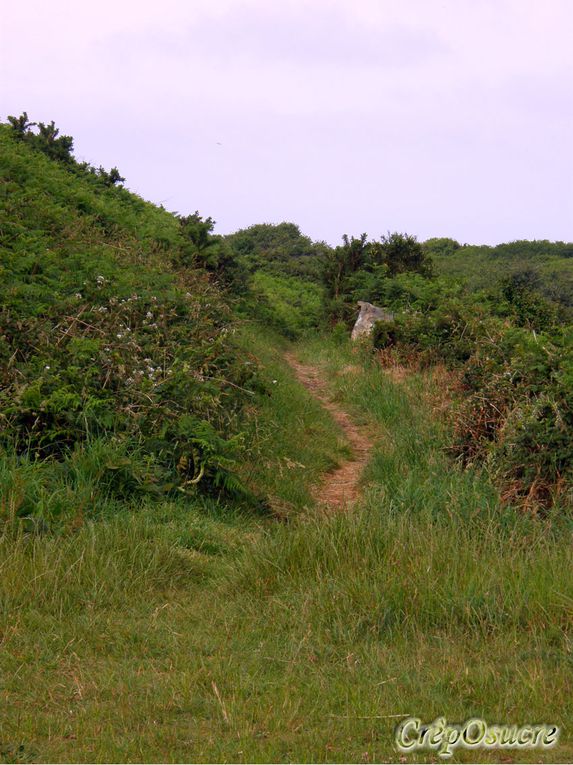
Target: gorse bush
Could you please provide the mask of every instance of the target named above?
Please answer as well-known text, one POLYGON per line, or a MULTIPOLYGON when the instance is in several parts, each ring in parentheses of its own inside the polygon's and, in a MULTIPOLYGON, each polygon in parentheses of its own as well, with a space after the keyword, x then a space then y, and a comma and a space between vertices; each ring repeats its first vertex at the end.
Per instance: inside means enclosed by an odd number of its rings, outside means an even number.
POLYGON ((521 279, 508 279, 497 292, 467 293, 440 280, 424 286, 418 277, 403 277, 400 287, 387 301, 397 313, 394 322, 378 322, 373 333, 373 346, 379 349, 393 349, 394 358, 409 359, 414 351, 419 363, 445 362, 459 369, 465 394, 454 412, 454 439, 451 452, 465 465, 484 463, 498 481, 507 500, 533 509, 550 506, 558 499, 564 506, 570 503, 573 484, 573 400, 572 396, 573 338, 570 327, 560 327, 554 307, 521 279))
MULTIPOLYGON (((0 446, 28 460, 64 461, 97 441, 110 443, 108 473, 117 477, 133 469, 132 484, 142 490, 157 492, 203 488, 241 493, 242 487, 233 474, 234 459, 241 447, 238 417, 252 385, 257 386, 256 365, 237 348, 228 300, 196 261, 184 262, 189 240, 179 219, 125 191, 70 172, 66 164, 47 158, 3 125, 0 129, 0 422, 0 446)), ((210 247, 210 225, 206 226, 204 250, 210 247)), ((113 493, 119 481, 102 482, 113 493)))
POLYGON ((454 448, 464 463, 471 463, 477 458, 485 458, 492 472, 501 482, 507 499, 516 500, 527 506, 550 505, 558 498, 569 504, 573 485, 573 373, 573 337, 569 328, 549 336, 518 328, 506 328, 478 345, 464 368, 464 380, 469 393, 458 412, 454 448))
POLYGON ((343 236, 343 244, 328 251, 324 256, 322 276, 325 289, 325 312, 331 322, 342 320, 350 323, 356 312, 356 302, 360 300, 375 303, 386 302, 384 298, 394 277, 404 274, 416 273, 425 276, 430 276, 432 272, 431 260, 414 236, 396 232, 382 237, 380 241, 369 241, 365 233, 358 237, 343 236))
POLYGON ((44 154, 50 158, 64 164, 68 170, 82 176, 95 180, 105 187, 111 187, 126 181, 115 166, 108 172, 101 166, 96 168, 86 162, 78 162, 73 156, 73 137, 65 135, 61 135, 53 120, 48 124, 31 122, 26 112, 18 117, 8 116, 7 120, 12 130, 12 135, 15 139, 44 154))
POLYGON ((48 124, 31 122, 26 112, 18 117, 8 116, 8 123, 11 127, 15 138, 20 141, 25 142, 30 146, 41 151, 52 159, 68 163, 74 163, 73 153, 73 137, 65 135, 60 135, 60 131, 55 125, 54 121, 48 124), (37 128, 36 133, 32 128, 37 128))

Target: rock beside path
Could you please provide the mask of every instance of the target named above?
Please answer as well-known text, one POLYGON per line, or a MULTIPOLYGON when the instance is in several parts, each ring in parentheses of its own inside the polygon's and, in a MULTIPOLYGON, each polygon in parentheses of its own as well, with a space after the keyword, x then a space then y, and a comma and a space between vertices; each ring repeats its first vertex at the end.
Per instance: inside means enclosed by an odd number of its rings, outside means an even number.
POLYGON ((394 317, 393 313, 388 312, 381 308, 365 301, 357 301, 360 308, 360 312, 353 329, 351 337, 353 341, 362 337, 370 335, 374 326, 377 321, 392 321, 394 317))

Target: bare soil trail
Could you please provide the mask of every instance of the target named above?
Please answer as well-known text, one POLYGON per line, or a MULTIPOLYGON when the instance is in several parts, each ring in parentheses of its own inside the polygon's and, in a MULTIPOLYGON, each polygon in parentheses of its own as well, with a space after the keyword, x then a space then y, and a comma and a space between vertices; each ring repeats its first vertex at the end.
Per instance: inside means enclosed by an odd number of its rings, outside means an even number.
POLYGON ((356 424, 348 413, 331 400, 330 392, 319 367, 301 364, 291 352, 286 352, 285 358, 299 380, 331 415, 343 431, 353 451, 353 456, 327 475, 315 492, 316 499, 323 509, 329 511, 338 511, 346 509, 358 499, 360 492, 359 483, 362 472, 368 461, 373 447, 373 443, 366 427, 356 424))

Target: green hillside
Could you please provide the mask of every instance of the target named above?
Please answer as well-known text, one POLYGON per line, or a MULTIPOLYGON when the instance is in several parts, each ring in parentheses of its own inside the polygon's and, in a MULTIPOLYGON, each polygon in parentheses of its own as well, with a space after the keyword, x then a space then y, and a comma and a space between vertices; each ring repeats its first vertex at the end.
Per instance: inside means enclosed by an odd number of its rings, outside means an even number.
POLYGON ((513 276, 520 276, 525 279, 545 296, 567 309, 573 307, 573 243, 541 241, 518 241, 491 246, 481 245, 461 245, 452 239, 435 239, 425 242, 425 247, 433 259, 438 273, 444 276, 465 282, 473 289, 489 288, 494 284, 513 276))
MULTIPOLYGON (((511 725, 542 723, 561 729, 553 749, 519 748, 514 740, 501 752, 504 762, 568 762, 573 755, 571 657, 572 638, 573 330, 554 301, 521 275, 479 288, 443 273, 441 261, 459 254, 430 251, 411 235, 394 232, 378 241, 346 236, 335 249, 307 239, 293 223, 255 225, 228 237, 216 236, 211 217, 172 214, 128 192, 119 173, 75 162, 71 137, 59 136, 53 124, 32 128, 26 120, 0 126, 0 732, 0 760, 8 762, 326 762, 435 761, 437 752, 401 753, 395 741, 395 726, 408 716, 457 722, 472 718, 511 725), (381 324, 360 344, 349 342, 358 299, 390 307, 395 319, 381 324)), ((498 749, 456 749, 450 761, 498 762, 498 749)))
MULTIPOLYGON (((0 350, 2 389, 0 396, 1 443, 11 453, 21 454, 34 463, 50 457, 70 466, 92 457, 98 464, 95 503, 115 492, 124 495, 195 491, 195 486, 241 492, 242 488, 232 473, 239 412, 249 397, 243 390, 245 385, 256 384, 256 364, 236 345, 228 300, 189 251, 193 246, 178 218, 121 188, 111 187, 79 165, 55 161, 12 135, 4 125, 0 132, 0 187, 1 325, 0 350)), ((64 499, 43 511, 49 516, 62 515, 64 499)), ((64 486, 71 479, 65 470, 53 477, 64 486)), ((37 503, 35 498, 23 499, 23 508, 37 503)))

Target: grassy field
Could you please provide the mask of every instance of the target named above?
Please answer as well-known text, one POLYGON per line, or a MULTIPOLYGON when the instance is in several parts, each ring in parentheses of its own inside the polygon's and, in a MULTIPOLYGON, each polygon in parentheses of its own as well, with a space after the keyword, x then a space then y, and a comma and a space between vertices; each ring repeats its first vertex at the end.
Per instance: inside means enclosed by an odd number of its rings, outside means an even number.
MULTIPOLYGON (((253 402, 250 459, 243 478, 274 496, 275 516, 247 516, 208 499, 119 509, 102 520, 79 523, 75 532, 28 537, 7 524, 0 545, 0 621, 1 663, 0 759, 11 761, 396 761, 392 730, 402 714, 429 721, 442 714, 454 722, 478 715, 493 723, 551 722, 562 727, 561 744, 551 752, 501 752, 504 761, 572 761, 571 720, 573 598, 571 528, 557 519, 535 520, 500 507, 496 493, 484 475, 457 470, 446 457, 447 425, 443 417, 443 378, 413 374, 399 381, 342 345, 318 340, 301 342, 296 350, 302 360, 323 365, 337 400, 372 428, 378 443, 366 474, 363 503, 354 512, 326 517, 315 512, 310 487, 347 452, 339 432, 322 409, 292 377, 275 338, 250 328, 242 340, 263 363, 273 392, 253 402)), ((459 750, 453 760, 498 761, 501 753, 459 750)), ((438 760, 430 753, 417 759, 438 760)))

